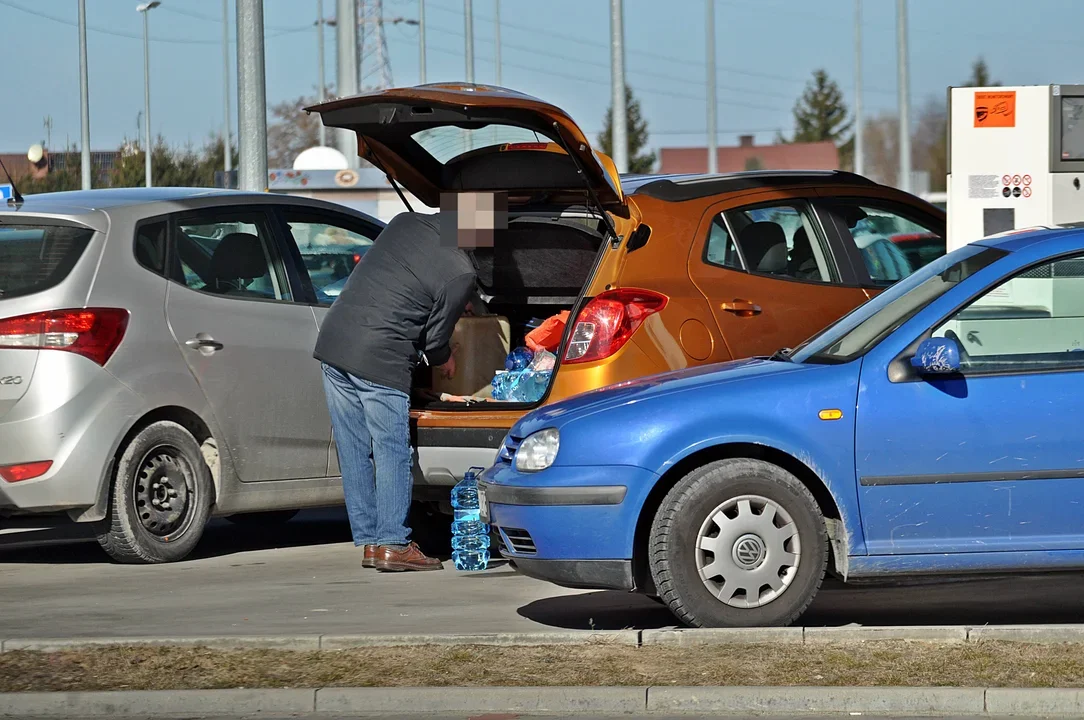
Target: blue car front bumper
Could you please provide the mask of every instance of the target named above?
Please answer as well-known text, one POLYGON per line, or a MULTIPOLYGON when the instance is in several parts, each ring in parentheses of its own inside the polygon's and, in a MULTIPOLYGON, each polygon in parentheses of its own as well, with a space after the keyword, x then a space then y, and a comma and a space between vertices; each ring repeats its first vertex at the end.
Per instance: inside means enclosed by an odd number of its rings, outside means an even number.
POLYGON ((632 563, 635 533, 642 505, 658 477, 650 471, 630 466, 576 467, 552 467, 544 472, 529 474, 517 473, 508 465, 497 465, 485 473, 479 483, 486 497, 490 524, 498 529, 502 540, 502 554, 512 559, 524 574, 568 587, 598 589, 634 590, 632 563))

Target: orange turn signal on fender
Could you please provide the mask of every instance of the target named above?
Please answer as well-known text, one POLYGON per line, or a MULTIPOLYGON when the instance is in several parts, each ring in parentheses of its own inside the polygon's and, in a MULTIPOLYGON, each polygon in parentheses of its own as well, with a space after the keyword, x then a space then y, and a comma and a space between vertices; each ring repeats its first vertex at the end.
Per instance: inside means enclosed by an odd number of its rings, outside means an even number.
POLYGON ((842 411, 838 409, 825 409, 820 411, 818 416, 822 420, 828 421, 841 419, 843 415, 842 411))

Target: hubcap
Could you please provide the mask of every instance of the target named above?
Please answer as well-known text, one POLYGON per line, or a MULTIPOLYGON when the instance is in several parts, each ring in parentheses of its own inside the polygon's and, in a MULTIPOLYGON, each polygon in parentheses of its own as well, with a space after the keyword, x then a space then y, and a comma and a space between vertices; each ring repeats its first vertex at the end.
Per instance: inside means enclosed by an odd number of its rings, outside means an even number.
POLYGON ((739 567, 749 570, 756 568, 765 558, 766 550, 764 542, 758 535, 748 534, 739 538, 734 544, 732 551, 732 555, 735 562, 739 567))
POLYGON ((790 515, 777 503, 761 496, 746 495, 727 500, 712 511, 702 525, 697 538, 696 559, 700 577, 709 591, 723 603, 736 608, 753 608, 762 606, 778 598, 792 583, 797 571, 801 552, 799 532, 790 515))
POLYGON ((133 497, 141 525, 149 532, 164 539, 182 527, 188 519, 192 493, 186 478, 187 465, 175 450, 168 448, 158 448, 147 455, 141 468, 140 473, 133 486, 133 497))

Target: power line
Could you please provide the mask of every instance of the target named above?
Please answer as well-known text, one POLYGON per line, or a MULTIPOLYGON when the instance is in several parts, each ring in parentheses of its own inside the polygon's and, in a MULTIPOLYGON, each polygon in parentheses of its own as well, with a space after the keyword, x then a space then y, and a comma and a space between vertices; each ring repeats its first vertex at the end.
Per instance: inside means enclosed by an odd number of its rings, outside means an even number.
MULTIPOLYGON (((637 89, 642 92, 678 98, 702 101, 703 96, 666 90, 643 85, 637 85, 637 89)), ((723 100, 719 100, 718 104, 723 105, 776 112, 790 112, 789 108, 723 100)), ((598 80, 579 74, 562 73, 551 69, 545 69, 545 75, 560 77, 582 82, 601 85, 608 85, 609 81, 598 80)), ((526 66, 501 60, 502 64, 534 72, 541 71, 538 67, 526 66)), ((526 50, 548 57, 562 58, 562 56, 531 49, 526 50)), ((655 73, 646 73, 649 77, 654 77, 671 82, 673 78, 655 73)), ((451 50, 438 47, 434 49, 450 55, 458 55, 462 54, 451 50)), ((608 65, 601 63, 594 63, 586 61, 579 61, 584 65, 593 65, 608 69, 608 65)), ((433 31, 462 36, 457 33, 439 28, 432 28, 433 31)), ((742 89, 719 86, 721 89, 736 90, 744 93, 742 89)), ((506 47, 522 48, 520 46, 504 43, 506 47)), ((779 96, 789 99, 791 96, 779 96)))
MULTIPOLYGON (((502 60, 502 65, 524 70, 534 73, 541 73, 551 77, 557 77, 591 85, 607 85, 609 81, 604 81, 579 75, 524 65, 509 62, 502 60)), ((638 86, 638 90, 643 94, 664 96, 701 102, 703 101, 702 96, 685 93, 679 93, 646 86, 638 86)), ((787 110, 777 107, 732 102, 720 100, 719 104, 751 109, 764 110, 775 112, 787 112, 787 110)), ((455 57, 462 57, 462 52, 448 49, 430 44, 429 49, 455 57)), ((478 59, 490 61, 491 58, 479 55, 478 59)))
MULTIPOLYGON (((0 5, 32 15, 73 27, 78 26, 78 22, 20 6, 8 0, 0 0, 0 5)), ((174 44, 193 45, 219 45, 219 40, 204 40, 188 38, 179 38, 151 37, 150 41, 174 44)), ((88 24, 86 29, 102 34, 142 41, 142 35, 118 31, 88 24)), ((310 24, 293 29, 283 30, 269 34, 268 38, 274 38, 293 33, 311 30, 310 24)))
MULTIPOLYGON (((764 73, 737 68, 716 65, 718 71, 757 78, 800 84, 806 84, 810 78, 801 78, 764 73)), ((687 70, 690 66, 698 68, 704 64, 702 59, 684 58, 638 49, 631 56, 635 58, 648 58, 681 65, 687 70)), ((545 36, 561 39, 597 50, 600 46, 597 40, 592 40, 559 32, 547 30, 545 36)), ((505 21, 502 17, 502 26, 537 34, 539 29, 505 21)), ((895 96, 895 90, 869 87, 868 92, 895 96)), ((747 88, 731 88, 738 91, 756 94, 768 94, 763 91, 747 88)), ((453 9, 433 4, 434 9, 451 14, 459 14, 453 9)), ((486 20, 491 19, 479 14, 479 19, 486 20)), ((698 85, 702 85, 704 81, 693 81, 698 85)), ((665 77, 670 81, 676 80, 670 76, 665 77)))
MULTIPOLYGON (((198 12, 167 5, 162 5, 161 11, 173 13, 218 24, 222 24, 222 18, 203 14, 198 12)), ((269 30, 295 32, 299 29, 295 27, 277 26, 268 25, 264 27, 269 30)), ((306 25, 303 29, 308 29, 312 26, 306 25)))
MULTIPOLYGON (((528 66, 502 60, 502 65, 552 77, 557 77, 591 85, 608 85, 609 82, 570 73, 564 73, 550 69, 541 69, 536 66, 528 66)), ((680 93, 642 85, 637 88, 639 92, 648 95, 658 95, 680 99, 702 102, 703 96, 686 93, 680 93)), ((748 109, 763 110, 774 112, 789 112, 789 110, 777 107, 720 100, 718 104, 748 109)), ((462 52, 430 44, 429 49, 455 57, 462 57, 462 52)), ((478 59, 492 61, 491 57, 478 55, 478 59)))

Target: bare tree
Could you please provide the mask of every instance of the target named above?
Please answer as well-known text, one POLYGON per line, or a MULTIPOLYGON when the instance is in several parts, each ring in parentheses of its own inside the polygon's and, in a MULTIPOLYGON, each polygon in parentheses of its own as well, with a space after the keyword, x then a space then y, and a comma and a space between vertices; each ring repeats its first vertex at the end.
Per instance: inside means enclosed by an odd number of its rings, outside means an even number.
POLYGON ((868 120, 863 129, 863 134, 866 167, 865 174, 876 182, 888 185, 895 185, 899 170, 898 147, 899 119, 895 114, 883 113, 868 120))
POLYGON ((944 102, 934 97, 929 97, 922 107, 912 141, 913 167, 929 172, 931 192, 945 191, 948 167, 948 117, 944 102))
POLYGON ((267 130, 268 164, 270 168, 292 168, 294 159, 303 151, 319 144, 319 129, 321 121, 319 115, 305 113, 303 108, 320 102, 317 97, 302 97, 281 102, 271 107, 270 114, 272 118, 267 130))

